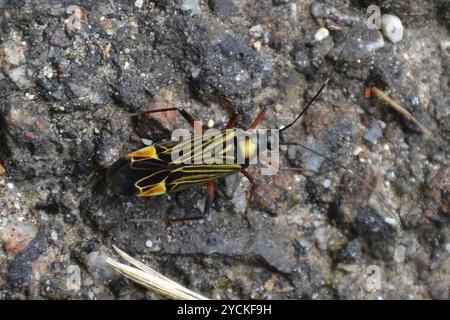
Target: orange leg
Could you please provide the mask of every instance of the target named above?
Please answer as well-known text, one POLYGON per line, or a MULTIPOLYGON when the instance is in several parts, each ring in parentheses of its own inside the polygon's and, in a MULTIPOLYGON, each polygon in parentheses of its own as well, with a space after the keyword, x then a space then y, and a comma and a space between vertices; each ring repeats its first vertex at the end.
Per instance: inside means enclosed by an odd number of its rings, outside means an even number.
POLYGON ((252 226, 251 222, 248 217, 247 213, 250 206, 250 204, 251 204, 256 192, 256 185, 255 180, 251 174, 247 171, 244 168, 241 172, 249 181, 251 184, 250 194, 248 199, 245 211, 245 218, 249 227, 251 228, 252 226))
POLYGON ((249 129, 255 129, 263 119, 267 111, 267 108, 264 107, 260 112, 253 122, 250 126, 249 129))
POLYGON ((175 222, 204 219, 209 213, 212 206, 212 204, 214 197, 215 181, 209 181, 207 184, 206 192, 205 197, 206 195, 205 206, 203 212, 201 215, 191 216, 178 218, 168 219, 168 224, 175 222))
POLYGON ((166 108, 151 110, 149 110, 139 113, 140 117, 141 116, 148 114, 155 113, 171 111, 178 111, 185 120, 190 124, 193 129, 194 127, 195 118, 182 108, 177 108, 173 107, 175 108, 166 108))
POLYGON ((237 116, 235 109, 230 101, 222 97, 211 94, 212 93, 205 92, 204 94, 210 99, 214 102, 218 104, 225 109, 231 113, 231 116, 226 126, 226 129, 230 129, 233 128, 235 120, 236 120, 237 116))
POLYGON ((204 210, 203 213, 204 216, 208 215, 211 209, 214 197, 215 181, 209 181, 207 184, 206 192, 205 197, 206 197, 204 210))
POLYGON ((236 113, 233 113, 227 123, 226 128, 226 129, 230 129, 234 127, 234 123, 236 119, 237 116, 236 113))

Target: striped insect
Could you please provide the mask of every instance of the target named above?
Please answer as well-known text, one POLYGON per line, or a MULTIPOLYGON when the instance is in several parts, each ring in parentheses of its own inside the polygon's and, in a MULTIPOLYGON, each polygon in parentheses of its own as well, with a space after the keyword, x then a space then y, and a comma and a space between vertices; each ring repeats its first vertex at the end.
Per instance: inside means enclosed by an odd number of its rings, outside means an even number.
MULTIPOLYGON (((228 122, 225 129, 214 135, 201 132, 186 141, 167 141, 143 148, 131 153, 115 162, 108 170, 107 177, 116 194, 136 194, 140 197, 155 196, 177 191, 203 184, 207 184, 204 214, 209 212, 213 198, 215 181, 220 178, 240 172, 253 183, 254 179, 246 169, 256 156, 265 152, 258 145, 257 137, 250 130, 255 129, 262 120, 266 112, 265 107, 246 131, 233 127, 236 116, 234 112, 228 122), (217 160, 217 156, 222 156, 223 163, 207 160, 217 160), (221 154, 214 153, 214 150, 224 150, 221 154), (198 154, 201 162, 195 161, 198 154), (174 154, 181 155, 174 159, 174 154), (245 139, 237 139, 242 136, 245 139)), ((143 114, 172 111, 178 111, 189 123, 193 128, 197 128, 193 117, 183 109, 175 108, 160 109, 147 111, 143 114)), ((211 96, 222 105, 229 109, 231 105, 227 100, 211 96)))
MULTIPOLYGON (((145 111, 140 116, 161 112, 176 111, 200 134, 186 141, 168 141, 148 146, 133 152, 115 162, 107 171, 107 178, 115 193, 129 195, 136 194, 140 197, 156 196, 183 190, 197 185, 206 184, 206 201, 202 216, 193 218, 200 218, 207 214, 210 210, 214 194, 214 188, 216 180, 236 173, 242 173, 252 184, 252 189, 248 202, 250 205, 254 192, 254 179, 246 169, 255 157, 265 155, 267 151, 271 151, 270 138, 267 145, 259 143, 258 136, 249 132, 258 126, 266 113, 266 108, 262 109, 247 130, 233 127, 236 117, 233 106, 228 100, 204 93, 210 98, 231 112, 231 116, 224 130, 220 131, 219 140, 223 145, 223 150, 233 149, 231 153, 222 153, 223 163, 212 163, 205 161, 198 163, 194 161, 196 149, 203 160, 210 158, 211 145, 217 139, 208 139, 208 136, 202 135, 203 131, 195 126, 195 119, 185 110, 181 108, 168 108, 145 111), (188 150, 179 158, 173 159, 174 152, 182 149, 188 150), (243 136, 249 138, 242 141, 237 141, 236 136, 243 136), (237 161, 241 158, 245 161, 237 161)), ((300 143, 285 143, 296 145, 324 158, 335 165, 348 171, 355 176, 375 194, 385 204, 378 193, 360 176, 353 170, 326 156, 300 143)), ((334 67, 330 72, 326 80, 318 91, 292 122, 278 130, 279 133, 289 129, 299 120, 325 88, 334 71, 334 67)), ((339 61, 347 42, 346 41, 338 57, 339 61)))

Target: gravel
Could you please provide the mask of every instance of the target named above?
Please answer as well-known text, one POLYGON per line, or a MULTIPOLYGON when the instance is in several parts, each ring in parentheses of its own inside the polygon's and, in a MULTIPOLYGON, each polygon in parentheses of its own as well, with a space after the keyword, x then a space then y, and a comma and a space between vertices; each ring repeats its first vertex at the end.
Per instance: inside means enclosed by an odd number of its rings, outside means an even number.
POLYGON ((305 1, 119 1, 52 2, 25 0, 21 6, 0 0, 0 260, 0 299, 160 299, 118 276, 104 262, 115 245, 173 279, 211 298, 270 299, 449 299, 450 187, 450 100, 448 84, 450 61, 448 26, 448 1, 413 4, 409 1, 377 1, 382 13, 400 18, 405 36, 365 28, 366 9, 373 1, 305 1), (133 114, 153 108, 183 107, 197 119, 221 129, 230 115, 203 93, 208 92, 227 98, 235 107, 238 127, 247 128, 264 105, 269 111, 260 126, 273 129, 289 123, 315 94, 335 64, 337 68, 326 88, 297 125, 284 133, 281 142, 300 142, 318 150, 356 172, 360 178, 295 145, 281 148, 281 166, 307 168, 305 172, 282 171, 273 176, 261 176, 257 167, 250 168, 257 185, 252 203, 247 207, 251 184, 239 175, 218 181, 212 211, 206 219, 166 224, 167 219, 200 215, 204 204, 203 187, 196 187, 179 193, 145 199, 114 194, 105 179, 105 171, 118 158, 149 143, 169 139, 172 129, 189 127, 176 112, 140 118, 133 114), (376 99, 364 98, 365 87, 376 86, 391 96, 434 134, 427 141, 415 125, 376 99), (335 62, 346 38, 348 42, 340 61, 335 62), (372 273, 380 271, 380 282, 370 282, 372 273))

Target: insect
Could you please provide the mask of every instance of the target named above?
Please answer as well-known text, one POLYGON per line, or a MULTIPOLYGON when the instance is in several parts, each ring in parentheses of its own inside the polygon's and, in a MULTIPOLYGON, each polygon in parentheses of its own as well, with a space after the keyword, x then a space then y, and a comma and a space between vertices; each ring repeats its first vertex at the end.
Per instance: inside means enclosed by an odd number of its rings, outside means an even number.
MULTIPOLYGON (((215 181, 220 178, 240 172, 253 183, 254 179, 246 169, 256 156, 264 152, 258 146, 258 141, 247 131, 251 129, 255 129, 262 120, 266 112, 264 108, 246 131, 233 126, 237 114, 233 112, 224 130, 218 135, 201 134, 183 142, 175 141, 167 141, 143 148, 133 152, 115 162, 108 170, 107 176, 116 193, 129 195, 136 194, 141 197, 161 195, 170 192, 180 191, 198 185, 207 183, 205 208, 202 213, 207 214, 210 210, 213 198, 215 181), (221 144, 223 163, 212 163, 207 159, 212 157, 211 152, 217 144, 221 144), (195 163, 195 149, 200 155, 203 163, 195 163), (173 159, 174 152, 188 150, 177 159, 173 159), (237 136, 246 137, 239 142, 237 136), (244 159, 238 162, 237 159, 244 159)), ((183 109, 175 108, 162 109, 146 111, 145 113, 151 113, 171 111, 177 111, 195 128, 193 117, 183 109)), ((219 103, 229 109, 230 103, 222 98, 219 103)))
MULTIPOLYGON (((224 151, 229 151, 232 147, 233 153, 222 152, 223 163, 212 163, 205 161, 198 163, 194 162, 195 150, 201 155, 204 160, 210 157, 209 153, 214 146, 215 139, 194 136, 186 141, 167 141, 148 146, 133 152, 115 162, 107 171, 107 177, 116 194, 134 195, 141 197, 156 196, 183 190, 197 185, 206 184, 206 200, 202 216, 189 218, 188 219, 202 218, 209 213, 213 199, 216 180, 232 174, 241 173, 252 183, 252 190, 247 204, 251 203, 254 192, 254 179, 246 169, 255 157, 260 156, 271 149, 270 141, 265 147, 258 143, 258 139, 248 132, 257 127, 263 119, 266 113, 266 108, 262 109, 247 130, 233 127, 236 117, 233 106, 225 99, 217 97, 207 93, 209 97, 231 112, 232 114, 224 130, 220 131, 219 142, 222 146, 224 151), (181 157, 174 160, 173 153, 182 150, 188 150, 181 157), (248 139, 238 142, 236 136, 243 136, 248 139), (245 159, 241 162, 236 160, 245 159)), ((292 127, 303 115, 321 93, 331 78, 335 68, 332 68, 326 80, 318 91, 292 122, 279 129, 280 133, 292 127)), ((373 192, 378 193, 352 170, 336 161, 300 143, 287 143, 297 145, 324 158, 334 164, 349 171, 354 175, 373 192)), ((141 114, 148 114, 171 111, 176 111, 195 129, 195 120, 186 110, 179 108, 165 108, 146 111, 141 114)), ((339 60, 345 48, 346 40, 337 60, 339 60)))

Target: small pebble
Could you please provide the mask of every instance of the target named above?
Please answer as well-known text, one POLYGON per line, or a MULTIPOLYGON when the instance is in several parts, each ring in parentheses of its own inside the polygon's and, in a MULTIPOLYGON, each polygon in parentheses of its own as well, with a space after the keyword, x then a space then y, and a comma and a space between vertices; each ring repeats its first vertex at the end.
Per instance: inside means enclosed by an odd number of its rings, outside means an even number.
POLYGON ((364 137, 365 140, 373 144, 376 144, 377 142, 383 135, 381 124, 378 122, 376 122, 369 130, 364 137))
POLYGON ((321 41, 328 37, 329 35, 330 34, 328 29, 326 28, 321 28, 315 33, 314 37, 316 41, 321 41))
POLYGON ((152 239, 151 241, 150 239, 146 241, 145 244, 146 247, 151 248, 153 247, 153 244, 152 239))
POLYGON ((281 112, 283 108, 284 107, 280 104, 276 104, 275 107, 275 111, 277 112, 281 112))
POLYGON ((47 78, 52 78, 53 76, 53 69, 49 66, 45 66, 42 71, 44 76, 47 78))
POLYGON ((69 18, 64 21, 65 23, 66 28, 68 32, 77 33, 81 32, 83 28, 83 21, 84 13, 81 7, 80 7, 76 5, 70 5, 66 10, 67 13, 70 14, 69 18))
POLYGON ((11 190, 15 189, 14 188, 14 184, 9 182, 9 183, 6 184, 7 188, 11 190))
POLYGON ((142 0, 136 0, 134 4, 136 6, 134 7, 141 8, 142 8, 143 4, 144 1, 142 0))
POLYGON ((331 181, 328 179, 326 179, 323 183, 324 188, 328 189, 328 187, 329 189, 331 185, 331 181))
POLYGON ((450 254, 450 243, 447 243, 445 246, 446 251, 450 254))
POLYGON ((316 1, 312 3, 310 10, 311 13, 314 18, 321 18, 325 17, 326 13, 323 4, 320 2, 316 1))
POLYGON ((141 138, 142 143, 147 146, 149 146, 153 144, 153 141, 149 139, 143 138, 141 138))
POLYGON ((254 25, 256 26, 252 26, 249 30, 250 35, 255 38, 261 38, 261 35, 262 37, 264 31, 261 25, 254 25))
POLYGON ((395 249, 394 254, 394 259, 397 263, 401 263, 404 262, 406 254, 406 248, 402 245, 400 245, 395 249))
POLYGON ((197 14, 201 13, 201 8, 198 0, 182 0, 181 9, 185 11, 190 11, 195 14, 197 14))
POLYGON ((355 148, 353 152, 353 155, 356 156, 360 154, 363 150, 363 148, 359 146, 355 148))
POLYGON ((6 72, 11 80, 16 84, 19 88, 24 89, 30 88, 32 85, 31 81, 28 79, 27 70, 26 66, 19 66, 19 67, 12 69, 6 70, 6 72))
POLYGON ((450 40, 441 40, 440 43, 440 48, 442 51, 446 51, 449 47, 450 49, 450 40))
POLYGON ((398 225, 397 224, 396 220, 392 218, 386 218, 384 219, 387 224, 394 226, 398 225))
POLYGON ((14 255, 25 249, 34 237, 36 233, 32 226, 27 225, 23 224, 9 224, 4 228, 0 230, 0 238, 3 242, 3 245, 6 252, 11 255, 14 255))
POLYGON ((25 46, 19 43, 12 41, 6 41, 2 46, 1 50, 4 61, 6 63, 12 66, 19 66, 25 64, 26 61, 25 56, 25 46))
POLYGON ((213 128, 214 126, 214 120, 213 119, 209 119, 207 123, 208 128, 213 128))
POLYGON ((69 265, 66 270, 67 274, 69 275, 66 281, 66 285, 67 289, 72 291, 76 291, 80 290, 81 286, 81 270, 79 266, 75 265, 69 265))
POLYGON ((87 255, 84 262, 90 274, 94 276, 94 278, 101 279, 101 280, 110 281, 116 277, 116 273, 112 269, 106 262, 105 257, 100 251, 94 251, 87 255))
POLYGON ((254 41, 253 45, 252 45, 255 50, 255 51, 259 52, 261 50, 262 46, 261 40, 260 42, 259 40, 255 42, 254 41))
POLYGON ((52 230, 50 234, 51 241, 52 240, 56 242, 58 239, 58 235, 56 231, 54 230, 52 230))
POLYGON ((314 232, 314 237, 318 246, 320 250, 326 250, 327 248, 328 241, 326 240, 328 239, 327 228, 322 226, 322 227, 317 228, 314 232))
POLYGON ((290 9, 290 22, 293 24, 297 24, 299 20, 298 8, 296 3, 292 3, 289 5, 290 9))
POLYGON ((194 78, 194 79, 198 77, 199 76, 201 72, 201 68, 195 68, 191 73, 192 78, 194 78))
POLYGON ((392 43, 396 43, 402 40, 403 36, 404 29, 401 21, 397 16, 389 14, 383 14, 381 18, 381 27, 382 31, 386 38, 388 38, 392 43))

